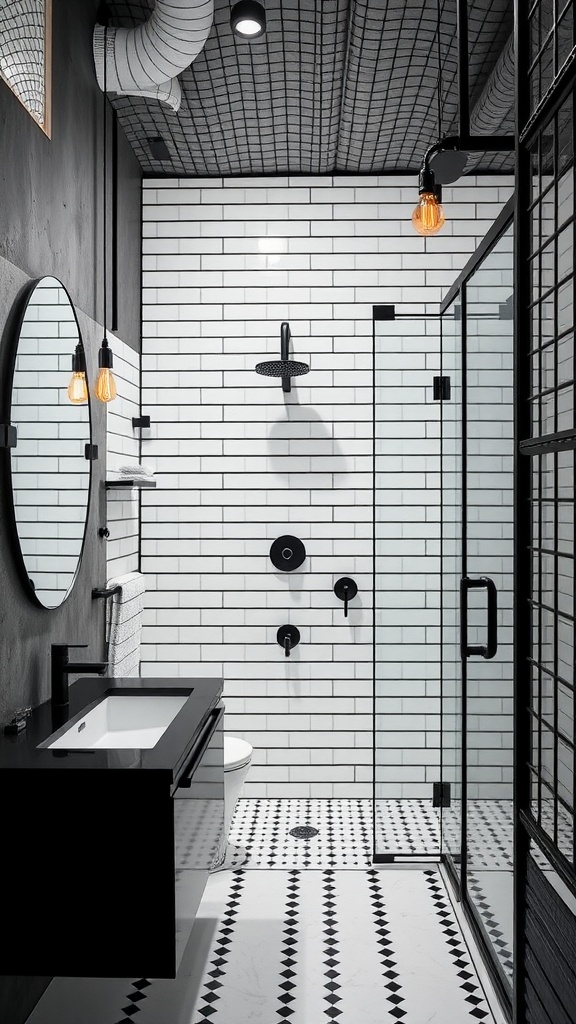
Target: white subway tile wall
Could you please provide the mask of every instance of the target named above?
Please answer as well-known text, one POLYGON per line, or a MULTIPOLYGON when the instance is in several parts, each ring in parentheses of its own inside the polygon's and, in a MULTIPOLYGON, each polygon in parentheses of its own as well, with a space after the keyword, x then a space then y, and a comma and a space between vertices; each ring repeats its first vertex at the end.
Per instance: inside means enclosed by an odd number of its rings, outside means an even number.
MULTIPOLYGON (((152 417, 151 438, 143 443, 143 461, 155 467, 159 487, 142 495, 142 565, 148 589, 142 652, 142 674, 224 676, 228 731, 249 739, 255 750, 246 792, 248 796, 357 797, 372 795, 373 656, 372 641, 373 499, 372 448, 373 304, 395 303, 405 312, 433 311, 512 191, 507 177, 474 178, 444 191, 448 222, 441 236, 425 240, 415 234, 409 219, 416 200, 416 181, 407 177, 228 179, 149 179, 144 182, 143 295, 143 411, 152 417), (255 363, 279 357, 281 321, 291 323, 293 358, 310 363, 310 374, 297 379, 290 394, 283 394, 279 380, 256 375, 255 363), (267 556, 273 539, 293 533, 306 544, 307 560, 294 573, 278 573, 267 556), (353 576, 360 588, 346 620, 332 586, 341 575, 353 576), (277 629, 286 622, 301 629, 301 643, 288 659, 276 642, 277 629)), ((405 432, 399 434, 398 464, 385 481, 393 505, 402 487, 411 487, 426 505, 427 468, 413 466, 414 424, 421 421, 422 386, 410 387, 399 377, 395 401, 405 432)), ((433 535, 404 531, 404 516, 397 516, 398 532, 389 541, 433 544, 433 535)), ((399 718, 389 722, 388 734, 402 747, 405 728, 418 737, 398 705, 399 718)), ((412 662, 407 643, 407 668, 397 686, 419 686, 423 667, 412 662)), ((425 369, 438 357, 438 339, 426 339, 425 369)), ((419 775, 408 795, 430 795, 419 775)), ((437 584, 437 570, 422 577, 422 590, 437 584)), ((396 355, 388 370, 401 375, 396 355)), ((423 351, 420 341, 413 352, 421 361, 423 351)), ((398 576, 408 570, 399 558, 398 576)))
MULTIPOLYGON (((114 360, 113 371, 117 387, 117 398, 107 405, 107 478, 114 477, 120 466, 139 462, 139 430, 132 427, 132 418, 139 415, 140 355, 115 336, 108 334, 114 360)), ((138 570, 139 518, 138 491, 112 490, 107 491, 107 523, 110 534, 107 543, 107 579, 138 570)))

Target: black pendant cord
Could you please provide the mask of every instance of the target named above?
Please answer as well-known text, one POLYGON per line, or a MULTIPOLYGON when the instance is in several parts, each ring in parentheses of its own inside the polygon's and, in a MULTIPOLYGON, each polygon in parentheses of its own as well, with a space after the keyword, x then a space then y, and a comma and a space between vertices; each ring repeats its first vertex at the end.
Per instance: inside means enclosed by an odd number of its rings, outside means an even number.
POLYGON ((441 0, 437 0, 437 30, 436 34, 437 48, 437 65, 438 69, 437 94, 438 139, 442 139, 442 121, 441 110, 442 88, 442 74, 441 51, 440 37, 441 23, 441 0))
POLYGON ((103 347, 108 347, 106 326, 107 320, 107 36, 108 26, 106 25, 104 31, 104 58, 103 81, 103 200, 103 328, 104 332, 103 347))

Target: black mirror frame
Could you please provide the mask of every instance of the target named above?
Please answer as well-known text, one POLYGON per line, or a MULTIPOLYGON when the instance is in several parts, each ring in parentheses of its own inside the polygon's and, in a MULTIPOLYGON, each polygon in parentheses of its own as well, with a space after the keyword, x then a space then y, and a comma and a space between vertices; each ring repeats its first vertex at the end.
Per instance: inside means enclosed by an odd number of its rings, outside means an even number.
MULTIPOLYGON (((45 612, 52 612, 60 608, 71 595, 81 567, 86 542, 93 485, 94 463, 89 459, 89 475, 83 536, 76 567, 68 589, 59 604, 50 606, 43 604, 36 595, 34 586, 27 572, 19 536, 15 512, 11 454, 12 448, 7 447, 0 450, 0 478, 10 543, 10 551, 20 580, 28 597, 35 606, 45 612)), ((22 290, 13 304, 6 333, 8 351, 3 378, 0 388, 0 423, 11 425, 12 396, 18 349, 22 327, 30 301, 40 282, 50 278, 57 282, 65 293, 74 315, 78 333, 78 339, 85 354, 85 349, 75 306, 68 291, 61 281, 52 275, 46 275, 29 282, 22 290)), ((89 439, 92 444, 93 428, 90 390, 88 387, 88 415, 89 439)))

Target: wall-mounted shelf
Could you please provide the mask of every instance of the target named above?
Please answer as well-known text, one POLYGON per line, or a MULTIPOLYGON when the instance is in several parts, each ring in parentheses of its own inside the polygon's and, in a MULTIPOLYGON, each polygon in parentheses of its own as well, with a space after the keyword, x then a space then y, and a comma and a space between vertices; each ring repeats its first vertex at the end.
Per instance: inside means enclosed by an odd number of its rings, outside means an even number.
POLYGON ((144 478, 126 478, 128 479, 108 480, 105 481, 105 490, 118 489, 131 489, 135 488, 139 489, 154 488, 156 487, 156 480, 144 478))

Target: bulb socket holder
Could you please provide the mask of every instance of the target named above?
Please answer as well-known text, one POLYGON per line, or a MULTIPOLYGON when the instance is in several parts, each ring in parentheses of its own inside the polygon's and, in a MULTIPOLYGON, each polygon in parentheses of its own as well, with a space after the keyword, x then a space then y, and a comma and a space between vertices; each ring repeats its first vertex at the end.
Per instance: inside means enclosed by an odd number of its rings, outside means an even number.
POLYGON ((243 40, 250 41, 261 37, 266 32, 266 16, 264 7, 256 0, 241 0, 232 7, 230 17, 230 23, 233 33, 239 38, 243 40), (246 21, 253 22, 259 26, 259 30, 251 33, 242 32, 239 26, 246 21))
POLYGON ((86 373, 86 366, 85 355, 82 344, 78 343, 72 356, 72 373, 86 373))
POLYGON ((105 368, 110 369, 113 367, 113 353, 105 338, 99 351, 98 360, 99 369, 105 368))
POLYGON ((418 187, 420 196, 421 195, 426 192, 436 194, 437 185, 436 187, 434 172, 429 167, 422 166, 419 175, 419 180, 418 187))

